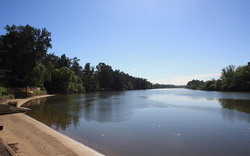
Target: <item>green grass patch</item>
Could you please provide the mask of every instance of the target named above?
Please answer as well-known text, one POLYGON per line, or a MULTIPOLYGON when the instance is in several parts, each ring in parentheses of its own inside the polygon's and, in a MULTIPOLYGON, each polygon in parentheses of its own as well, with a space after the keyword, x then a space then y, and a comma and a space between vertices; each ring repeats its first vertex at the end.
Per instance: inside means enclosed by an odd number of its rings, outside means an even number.
POLYGON ((13 98, 14 96, 14 95, 10 93, 10 91, 6 88, 4 87, 0 87, 0 98, 3 98, 8 97, 13 98))

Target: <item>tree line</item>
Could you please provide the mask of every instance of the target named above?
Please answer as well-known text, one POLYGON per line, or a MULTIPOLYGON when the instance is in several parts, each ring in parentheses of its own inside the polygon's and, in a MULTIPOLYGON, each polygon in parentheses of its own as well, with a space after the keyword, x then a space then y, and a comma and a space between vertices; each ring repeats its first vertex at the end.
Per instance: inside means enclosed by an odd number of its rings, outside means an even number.
POLYGON ((240 66, 236 68, 235 66, 231 65, 228 66, 222 69, 221 76, 218 80, 213 79, 211 80, 206 81, 194 80, 188 82, 187 84, 187 88, 192 89, 206 90, 213 91, 250 91, 250 63, 249 61, 247 65, 240 66))
POLYGON ((184 88, 187 86, 185 85, 180 85, 166 84, 161 84, 155 83, 157 84, 153 84, 153 88, 155 89, 168 88, 184 88))
POLYGON ((65 55, 57 56, 53 53, 48 53, 48 49, 52 48, 51 40, 52 42, 51 33, 46 30, 46 28, 41 29, 35 28, 29 25, 21 26, 12 25, 12 26, 7 25, 5 28, 6 34, 0 36, 0 77, 1 81, 0 85, 8 87, 38 86, 46 90, 51 93, 75 93, 105 90, 116 90, 118 91, 123 90, 146 89, 152 88, 154 85, 145 79, 131 76, 119 70, 115 70, 110 66, 102 62, 95 67, 88 63, 87 62, 83 68, 79 62, 81 60, 76 57, 70 58, 65 55))

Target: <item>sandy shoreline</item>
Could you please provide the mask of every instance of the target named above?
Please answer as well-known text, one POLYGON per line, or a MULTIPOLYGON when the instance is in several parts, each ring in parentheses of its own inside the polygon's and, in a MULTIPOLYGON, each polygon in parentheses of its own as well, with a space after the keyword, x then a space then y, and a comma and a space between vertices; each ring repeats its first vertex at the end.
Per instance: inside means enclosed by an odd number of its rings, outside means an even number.
MULTIPOLYGON (((89 156, 100 156, 103 155, 90 148, 62 134, 56 131, 34 119, 22 113, 17 114, 1 115, 0 118, 0 124, 4 126, 4 130, 0 132, 0 137, 4 139, 8 144, 16 144, 17 149, 16 152, 19 156, 32 156, 34 155, 39 156, 50 155, 52 156, 57 155, 74 156, 72 155, 89 156)), ((47 95, 43 96, 38 96, 25 99, 15 99, 17 102, 17 106, 19 107, 23 104, 29 101, 37 98, 41 98, 48 97, 47 95)))

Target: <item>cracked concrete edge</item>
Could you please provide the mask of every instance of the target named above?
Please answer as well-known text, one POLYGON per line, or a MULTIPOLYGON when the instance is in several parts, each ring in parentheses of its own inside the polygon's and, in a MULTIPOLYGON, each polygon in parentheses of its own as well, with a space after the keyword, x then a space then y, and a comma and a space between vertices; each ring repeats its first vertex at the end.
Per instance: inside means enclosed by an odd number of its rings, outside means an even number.
POLYGON ((6 142, 7 141, 4 141, 1 137, 2 142, 4 146, 7 150, 11 156, 18 156, 14 151, 6 142))

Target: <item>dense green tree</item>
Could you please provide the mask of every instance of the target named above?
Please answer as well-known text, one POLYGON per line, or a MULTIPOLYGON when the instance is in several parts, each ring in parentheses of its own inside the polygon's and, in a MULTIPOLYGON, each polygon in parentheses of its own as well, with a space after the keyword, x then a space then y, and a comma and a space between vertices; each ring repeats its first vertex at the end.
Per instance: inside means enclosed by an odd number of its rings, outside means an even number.
POLYGON ((36 86, 45 87, 48 92, 61 93, 78 93, 83 91, 87 91, 112 90, 121 90, 144 89, 152 88, 152 84, 145 79, 134 77, 118 70, 113 71, 112 67, 103 63, 99 63, 95 68, 90 66, 90 63, 87 63, 84 68, 80 65, 80 61, 77 57, 71 58, 68 57, 64 54, 59 57, 53 53, 49 54, 47 53, 48 49, 52 47, 51 42, 51 33, 44 28, 42 29, 38 29, 28 25, 24 26, 14 26, 16 25, 9 26, 5 26, 6 34, 0 36, 0 69, 1 73, 9 74, 11 78, 4 76, 4 83, 1 76, 1 84, 13 87, 36 86))
POLYGON ((234 90, 239 91, 250 91, 250 66, 249 64, 245 66, 241 66, 236 69, 233 80, 232 79, 232 84, 234 84, 234 90))
POLYGON ((53 53, 50 53, 49 55, 48 53, 43 61, 43 63, 46 67, 48 63, 50 67, 51 66, 54 68, 60 68, 59 63, 59 59, 61 58, 57 56, 53 53))
POLYGON ((160 88, 183 88, 187 86, 183 85, 179 85, 165 84, 161 84, 155 83, 157 84, 153 84, 152 87, 153 88, 155 89, 160 88))
POLYGON ((54 71, 55 67, 58 67, 57 62, 58 64, 58 56, 54 55, 54 53, 50 54, 47 54, 43 61, 43 65, 44 65, 46 69, 45 78, 45 83, 50 83, 51 81, 52 72, 54 71))
POLYGON ((88 92, 93 91, 98 91, 99 89, 99 83, 97 79, 97 74, 95 74, 94 69, 94 67, 92 67, 91 68, 90 63, 86 63, 86 64, 83 70, 82 78, 85 90, 88 92))
POLYGON ((126 90, 133 90, 134 88, 133 84, 129 81, 130 82, 127 82, 126 86, 126 90))
POLYGON ((186 88, 193 89, 201 89, 203 87, 204 83, 204 81, 196 80, 191 80, 193 81, 189 81, 186 86, 186 88))
POLYGON ((222 82, 222 90, 234 90, 235 86, 235 83, 234 85, 233 81, 235 70, 235 66, 231 65, 230 65, 227 67, 222 69, 221 76, 221 78, 220 78, 222 82))
POLYGON ((217 90, 216 81, 215 79, 211 79, 213 80, 209 80, 204 83, 203 86, 200 87, 200 89, 209 90, 213 91, 211 90, 217 90))
POLYGON ((215 87, 217 91, 221 91, 222 86, 222 82, 219 78, 218 80, 215 80, 215 87))
POLYGON ((146 79, 138 78, 137 77, 135 87, 133 88, 138 89, 147 89, 151 88, 150 85, 146 79))
POLYGON ((197 80, 188 81, 187 88, 194 89, 210 90, 223 91, 250 91, 250 61, 248 64, 244 66, 240 66, 237 68, 234 67, 236 66, 230 65, 227 67, 222 69, 221 75, 220 79, 216 80, 215 79, 209 80, 202 84, 198 84, 200 82, 202 81, 197 80), (198 86, 200 87, 197 87, 197 84, 199 85, 198 86))
POLYGON ((86 63, 84 67, 83 74, 86 75, 93 75, 94 73, 94 67, 91 66, 90 63, 86 63))
POLYGON ((57 62, 58 66, 55 67, 57 68, 67 67, 70 68, 72 64, 71 60, 72 62, 72 59, 71 59, 64 54, 63 55, 62 54, 60 58, 58 58, 57 62))
POLYGON ((125 89, 127 90, 131 90, 135 89, 136 82, 136 78, 133 77, 128 74, 121 72, 123 73, 121 73, 125 80, 125 89))
POLYGON ((0 86, 0 98, 7 97, 14 97, 13 93, 12 95, 10 91, 10 90, 4 87, 0 86))
POLYGON ((83 84, 80 78, 75 75, 74 71, 73 71, 67 67, 61 67, 63 68, 55 69, 52 75, 52 79, 49 88, 50 86, 50 91, 54 92, 65 93, 77 93, 82 92, 84 91, 83 84))
POLYGON ((99 83, 101 91, 102 90, 113 90, 111 89, 112 87, 113 79, 112 74, 113 76, 113 70, 111 66, 107 65, 104 63, 100 63, 96 66, 97 70, 97 76, 99 83))
MULTIPOLYGON (((46 56, 48 49, 52 47, 51 43, 51 33, 44 28, 42 29, 38 29, 28 25, 24 26, 19 26, 13 25, 11 26, 7 25, 4 29, 8 32, 4 35, 1 35, 0 40, 0 53, 1 51, 0 68, 6 71, 13 75, 16 75, 19 79, 23 80, 30 74, 37 63, 41 63, 46 56)), ((28 81, 22 81, 24 86, 26 82, 28 81)))
POLYGON ((37 86, 44 87, 44 82, 46 73, 46 69, 44 65, 39 63, 40 64, 38 64, 34 67, 33 68, 31 72, 27 74, 25 78, 24 77, 25 84, 26 84, 30 86, 37 86))
POLYGON ((118 70, 115 70, 113 73, 113 81, 112 88, 117 91, 125 90, 126 88, 125 82, 125 78, 122 73, 118 70))
POLYGON ((70 59, 72 60, 71 67, 70 66, 71 70, 73 70, 77 76, 81 76, 83 72, 82 66, 80 66, 79 61, 81 60, 76 57, 72 58, 74 59, 70 59))

